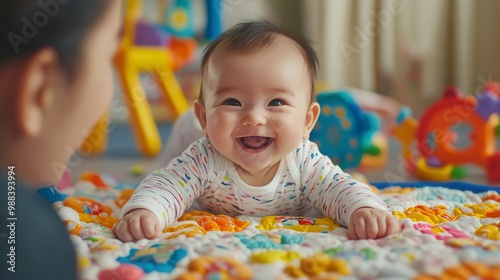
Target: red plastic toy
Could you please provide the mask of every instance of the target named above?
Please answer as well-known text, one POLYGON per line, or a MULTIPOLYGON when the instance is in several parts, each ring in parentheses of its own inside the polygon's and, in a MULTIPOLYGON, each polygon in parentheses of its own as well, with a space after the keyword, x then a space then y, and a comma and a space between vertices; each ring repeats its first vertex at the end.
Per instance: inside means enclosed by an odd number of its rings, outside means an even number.
POLYGON ((466 169, 462 165, 471 163, 484 168, 490 181, 500 181, 500 151, 496 149, 496 142, 499 129, 500 97, 500 83, 492 82, 485 86, 484 90, 476 96, 464 96, 454 87, 448 87, 443 92, 442 98, 426 110, 421 118, 419 123, 407 114, 398 118, 398 124, 394 129, 393 133, 403 144, 403 157, 407 160, 408 166, 416 168, 417 174, 422 179, 441 181, 464 177, 466 169), (467 127, 472 130, 465 136, 469 144, 465 147, 457 146, 461 136, 453 129, 459 127, 467 127), (416 156, 412 155, 410 146, 415 141, 418 152, 416 156))

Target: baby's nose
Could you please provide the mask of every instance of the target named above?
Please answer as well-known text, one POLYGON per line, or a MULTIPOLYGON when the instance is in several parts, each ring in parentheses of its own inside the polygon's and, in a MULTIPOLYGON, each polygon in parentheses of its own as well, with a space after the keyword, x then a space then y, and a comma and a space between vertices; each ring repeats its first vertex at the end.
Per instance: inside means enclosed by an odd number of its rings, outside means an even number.
POLYGON ((264 125, 266 122, 266 118, 264 110, 263 110, 256 108, 248 108, 248 109, 244 111, 244 114, 242 118, 242 124, 244 125, 255 126, 264 125))

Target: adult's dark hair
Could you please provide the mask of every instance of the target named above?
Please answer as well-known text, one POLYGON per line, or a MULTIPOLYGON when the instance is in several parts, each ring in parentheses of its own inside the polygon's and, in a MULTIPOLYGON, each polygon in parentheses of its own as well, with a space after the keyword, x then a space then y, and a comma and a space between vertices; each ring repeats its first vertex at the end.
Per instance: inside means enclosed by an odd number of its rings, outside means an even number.
POLYGON ((58 55, 61 66, 71 74, 75 68, 85 36, 108 4, 107 0, 0 0, 0 65, 12 59, 22 58, 33 53, 45 47, 50 47, 55 49, 58 55))
MULTIPOLYGON (((201 64, 201 70, 202 80, 206 73, 208 64, 214 51, 219 48, 226 54, 238 53, 240 54, 252 52, 263 48, 272 45, 278 36, 284 36, 292 40, 297 46, 304 57, 310 77, 311 87, 311 102, 315 91, 314 83, 319 67, 319 62, 317 54, 313 48, 310 40, 306 38, 292 34, 282 27, 266 20, 261 21, 249 21, 237 24, 223 33, 207 45, 205 49, 201 64)), ((199 99, 203 103, 203 79, 199 99)))

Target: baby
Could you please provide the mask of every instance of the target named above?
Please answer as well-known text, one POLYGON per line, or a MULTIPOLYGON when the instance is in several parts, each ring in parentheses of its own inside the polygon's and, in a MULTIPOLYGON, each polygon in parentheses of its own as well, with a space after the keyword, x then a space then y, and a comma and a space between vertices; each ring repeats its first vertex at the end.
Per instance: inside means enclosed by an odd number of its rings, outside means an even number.
POLYGON ((276 25, 265 21, 255 21, 238 24, 211 42, 205 51, 201 65, 202 87, 199 98, 194 105, 195 114, 205 135, 165 167, 150 174, 140 185, 130 200, 122 209, 122 216, 113 231, 122 242, 159 237, 165 227, 173 224, 193 203, 212 213, 261 216, 272 215, 303 215, 313 208, 348 228, 348 237, 352 239, 380 238, 400 231, 398 221, 389 211, 382 200, 374 194, 368 186, 353 179, 318 151, 318 147, 308 139, 320 113, 320 106, 314 99, 314 80, 318 66, 317 55, 307 40, 294 37, 276 25))

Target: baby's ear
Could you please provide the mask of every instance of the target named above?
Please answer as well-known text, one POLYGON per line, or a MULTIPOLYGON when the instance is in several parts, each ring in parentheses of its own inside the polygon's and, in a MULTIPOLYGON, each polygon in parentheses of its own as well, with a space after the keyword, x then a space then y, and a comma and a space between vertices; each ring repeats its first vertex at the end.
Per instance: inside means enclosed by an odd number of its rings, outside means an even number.
POLYGON ((196 117, 197 118, 199 122, 203 132, 205 132, 206 126, 206 112, 204 106, 200 100, 199 99, 194 102, 194 110, 196 117))
POLYGON ((308 139, 310 133, 314 127, 318 119, 320 112, 320 105, 316 102, 312 102, 310 106, 309 107, 306 117, 303 135, 303 139, 308 139))

